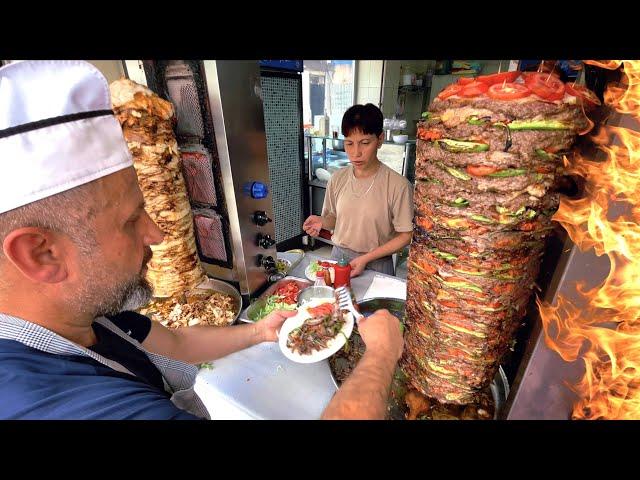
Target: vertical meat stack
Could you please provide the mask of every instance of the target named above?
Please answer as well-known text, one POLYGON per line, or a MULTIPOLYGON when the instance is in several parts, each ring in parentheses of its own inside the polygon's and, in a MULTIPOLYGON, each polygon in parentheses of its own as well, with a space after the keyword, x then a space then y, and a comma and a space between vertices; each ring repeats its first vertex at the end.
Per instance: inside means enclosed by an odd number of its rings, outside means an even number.
POLYGON ((111 83, 110 90, 115 113, 122 126, 124 135, 133 157, 139 183, 146 202, 146 210, 166 236, 160 245, 152 246, 153 256, 148 266, 147 278, 154 288, 154 297, 170 297, 193 288, 206 278, 198 259, 193 228, 193 217, 181 169, 178 148, 173 129, 175 117, 172 104, 160 98, 149 89, 130 80, 122 79, 111 83))
POLYGON ((592 105, 588 92, 562 82, 550 74, 507 72, 462 81, 445 88, 433 102, 418 127, 415 194, 415 225, 408 266, 407 322, 408 326, 405 351, 401 364, 415 388, 425 395, 446 403, 471 404, 491 382, 524 314, 538 273, 546 237, 552 228, 551 217, 558 206, 558 194, 552 190, 562 169, 562 154, 570 149, 578 134, 589 126, 582 107, 592 105))

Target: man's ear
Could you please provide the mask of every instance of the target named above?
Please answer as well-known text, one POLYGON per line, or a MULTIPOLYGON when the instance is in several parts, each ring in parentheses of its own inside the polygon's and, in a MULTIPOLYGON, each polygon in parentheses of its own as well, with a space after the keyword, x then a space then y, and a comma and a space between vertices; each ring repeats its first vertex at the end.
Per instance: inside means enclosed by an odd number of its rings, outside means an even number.
POLYGON ((4 253, 9 261, 26 277, 36 283, 57 283, 67 278, 67 268, 59 236, 47 229, 35 227, 23 227, 10 232, 5 238, 2 245, 4 253))
POLYGON ((381 148, 382 144, 383 146, 384 138, 384 132, 382 132, 378 137, 378 148, 381 148))

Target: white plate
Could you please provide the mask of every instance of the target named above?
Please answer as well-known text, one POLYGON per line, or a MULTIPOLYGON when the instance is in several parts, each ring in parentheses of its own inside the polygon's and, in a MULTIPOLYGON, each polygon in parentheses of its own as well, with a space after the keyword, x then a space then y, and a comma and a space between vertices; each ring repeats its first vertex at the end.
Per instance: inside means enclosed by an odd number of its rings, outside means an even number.
MULTIPOLYGON (((304 273, 307 278, 312 281, 315 281, 316 277, 314 272, 311 271, 311 265, 316 261, 314 260, 307 266, 304 273)), ((321 260, 323 261, 334 264, 338 263, 337 261, 331 260, 321 260)))
POLYGON ((316 350, 309 354, 303 355, 292 351, 286 344, 291 331, 299 327, 310 317, 307 308, 316 306, 326 303, 334 303, 334 299, 315 299, 308 302, 299 307, 297 315, 289 318, 284 322, 278 335, 280 349, 287 358, 297 363, 315 363, 324 360, 337 352, 343 347, 353 331, 354 323, 353 315, 350 313, 345 314, 345 323, 340 332, 332 339, 327 342, 327 347, 321 350, 316 350))

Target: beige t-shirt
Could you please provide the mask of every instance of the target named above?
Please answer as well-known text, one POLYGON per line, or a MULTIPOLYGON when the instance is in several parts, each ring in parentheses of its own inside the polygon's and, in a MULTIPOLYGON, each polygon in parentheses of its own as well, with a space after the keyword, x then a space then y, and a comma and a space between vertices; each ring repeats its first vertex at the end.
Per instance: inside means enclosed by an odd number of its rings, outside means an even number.
POLYGON ((413 208, 412 195, 412 187, 408 180, 382 163, 375 179, 371 178, 355 179, 352 166, 345 167, 333 173, 327 185, 322 213, 323 217, 336 219, 332 240, 336 245, 350 249, 360 253, 366 253, 388 242, 398 233, 412 231, 413 208))

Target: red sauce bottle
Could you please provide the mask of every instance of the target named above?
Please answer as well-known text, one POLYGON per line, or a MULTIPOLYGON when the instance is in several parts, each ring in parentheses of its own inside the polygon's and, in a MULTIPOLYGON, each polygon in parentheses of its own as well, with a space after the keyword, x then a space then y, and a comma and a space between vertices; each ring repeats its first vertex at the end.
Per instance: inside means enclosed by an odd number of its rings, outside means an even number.
POLYGON ((343 257, 338 263, 334 265, 335 275, 334 288, 338 288, 344 286, 350 287, 350 278, 352 268, 350 264, 343 257))

